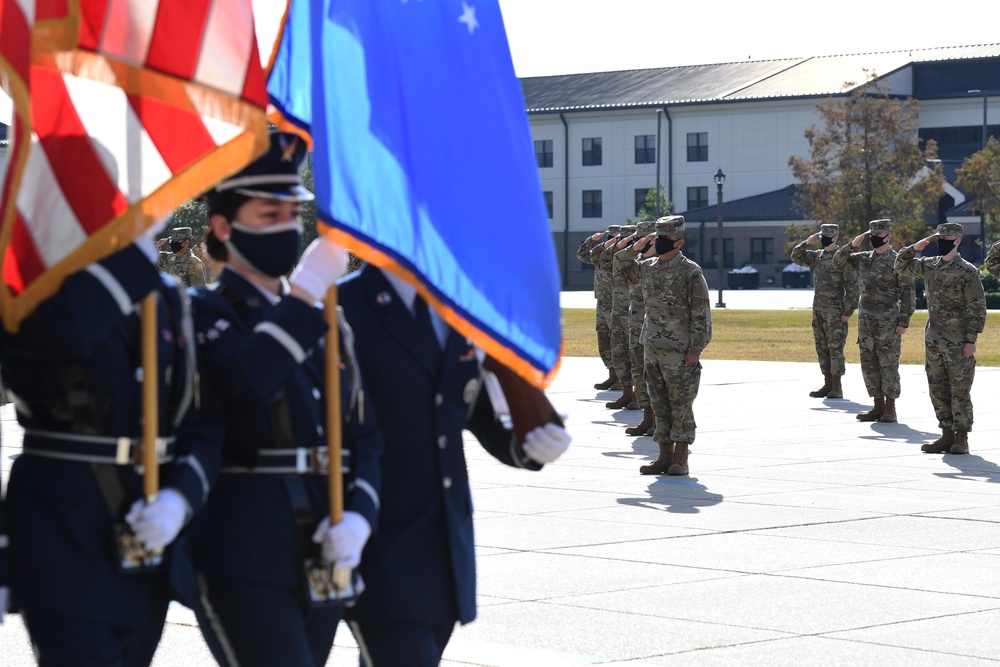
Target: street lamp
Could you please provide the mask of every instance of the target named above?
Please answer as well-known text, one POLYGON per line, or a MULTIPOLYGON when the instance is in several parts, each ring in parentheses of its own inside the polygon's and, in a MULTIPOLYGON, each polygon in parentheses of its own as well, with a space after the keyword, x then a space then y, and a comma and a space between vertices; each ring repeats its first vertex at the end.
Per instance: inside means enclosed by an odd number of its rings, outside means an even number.
MULTIPOLYGON (((968 90, 968 94, 981 94, 983 101, 983 115, 982 128, 981 147, 985 149, 987 142, 988 127, 987 123, 988 97, 990 93, 996 91, 990 91, 983 89, 968 90)), ((980 223, 981 227, 980 231, 981 253, 982 258, 985 259, 986 247, 986 222, 985 215, 981 209, 980 216, 980 223)))
POLYGON ((715 308, 724 308, 726 307, 723 301, 723 281, 724 277, 723 268, 724 261, 723 224, 722 188, 726 177, 720 167, 714 177, 717 187, 717 215, 718 255, 717 259, 718 271, 718 302, 715 308))

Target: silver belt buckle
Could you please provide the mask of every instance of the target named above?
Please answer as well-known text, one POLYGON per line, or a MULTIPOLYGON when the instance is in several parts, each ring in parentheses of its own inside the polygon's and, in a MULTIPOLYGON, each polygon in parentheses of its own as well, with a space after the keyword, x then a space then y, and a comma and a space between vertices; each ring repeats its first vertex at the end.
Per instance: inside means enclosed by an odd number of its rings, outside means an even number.
POLYGON ((115 463, 118 465, 127 465, 133 463, 130 455, 132 448, 132 439, 125 437, 118 437, 116 444, 115 463))
POLYGON ((310 464, 311 472, 318 474, 329 474, 329 452, 327 447, 319 447, 314 449, 309 450, 310 458, 310 464))

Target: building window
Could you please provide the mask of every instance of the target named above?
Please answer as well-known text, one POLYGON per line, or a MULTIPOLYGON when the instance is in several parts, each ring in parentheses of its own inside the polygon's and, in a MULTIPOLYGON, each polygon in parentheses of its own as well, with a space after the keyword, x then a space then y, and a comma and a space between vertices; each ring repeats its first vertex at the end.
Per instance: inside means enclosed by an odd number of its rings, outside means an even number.
POLYGON ((635 138, 635 164, 654 164, 656 160, 655 153, 655 135, 637 135, 635 138))
POLYGON ((774 238, 750 238, 751 254, 750 263, 772 263, 774 260, 774 238))
POLYGON ((699 162, 708 161, 708 135, 705 131, 700 133, 687 133, 687 162, 699 162))
MULTIPOLYGON (((734 267, 734 240, 731 238, 723 238, 724 258, 723 268, 729 269, 734 267)), ((718 238, 711 238, 711 258, 704 268, 718 268, 718 238)))
POLYGON ((582 193, 582 200, 583 204, 582 213, 582 218, 600 218, 603 216, 602 207, 602 190, 584 190, 582 193))
POLYGON ((534 142, 537 166, 540 168, 549 168, 553 166, 553 140, 536 140, 534 142))
POLYGON ((640 188, 634 190, 634 198, 635 214, 637 217, 645 206, 646 202, 646 198, 650 188, 640 188))
POLYGON ((708 186, 701 186, 697 187, 687 187, 687 210, 691 210, 708 206, 708 186))
POLYGON ((544 191, 543 193, 547 214, 549 219, 553 218, 553 191, 544 191))
POLYGON ((602 165, 602 138, 583 138, 583 153, 582 162, 583 166, 595 166, 602 165))

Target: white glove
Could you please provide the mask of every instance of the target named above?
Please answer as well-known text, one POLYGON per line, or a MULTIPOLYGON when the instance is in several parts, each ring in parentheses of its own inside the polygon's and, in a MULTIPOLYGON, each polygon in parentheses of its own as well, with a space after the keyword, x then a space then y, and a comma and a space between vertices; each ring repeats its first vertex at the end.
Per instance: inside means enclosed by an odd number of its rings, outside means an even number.
POLYGON ((549 423, 534 429, 526 434, 523 445, 523 449, 526 455, 538 463, 545 464, 551 463, 561 456, 567 449, 572 438, 564 428, 554 423, 549 423))
POLYGON ((10 590, 9 587, 0 587, 0 625, 2 625, 4 617, 9 607, 9 594, 10 590))
POLYGON ((160 490, 153 503, 148 505, 141 499, 133 503, 125 519, 139 540, 149 549, 164 548, 174 540, 186 523, 191 513, 190 505, 182 493, 170 488, 160 490))
POLYGON ((172 218, 173 212, 153 224, 137 236, 134 241, 134 245, 143 252, 150 261, 156 266, 159 256, 159 250, 155 245, 157 238, 167 226, 172 218))
POLYGON ((345 511, 340 522, 333 526, 329 526, 329 517, 324 518, 317 527, 312 539, 316 544, 322 544, 322 551, 324 559, 335 564, 337 568, 352 569, 358 566, 361 560, 361 553, 371 533, 371 528, 367 520, 357 512, 345 511))
POLYGON ((319 301, 324 297, 327 291, 339 278, 345 274, 348 260, 347 251, 323 236, 318 236, 305 250, 290 278, 290 284, 298 287, 310 295, 314 301, 319 301))

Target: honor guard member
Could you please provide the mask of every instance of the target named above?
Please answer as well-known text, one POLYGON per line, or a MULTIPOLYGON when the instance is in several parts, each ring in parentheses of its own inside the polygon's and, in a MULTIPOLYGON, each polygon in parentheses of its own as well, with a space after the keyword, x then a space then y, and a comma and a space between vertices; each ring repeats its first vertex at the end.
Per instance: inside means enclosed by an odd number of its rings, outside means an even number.
POLYGON ((362 375, 367 379, 387 447, 382 463, 384 480, 379 524, 362 557, 361 571, 368 588, 348 614, 364 666, 437 666, 456 622, 468 623, 476 617, 475 560, 471 493, 461 431, 468 429, 491 455, 509 466, 538 470, 564 452, 571 438, 562 427, 552 423, 528 431, 522 444, 498 419, 483 384, 477 350, 430 309, 412 285, 369 263, 339 283, 340 302, 354 329, 362 375))
POLYGON ((964 227, 957 223, 944 223, 937 226, 936 233, 900 250, 895 263, 895 271, 914 278, 923 277, 928 307, 928 319, 925 329, 925 364, 930 396, 942 435, 936 440, 921 446, 923 452, 968 454, 968 434, 973 424, 971 393, 976 364, 975 354, 977 337, 984 329, 986 314, 985 294, 978 269, 960 256, 957 251, 964 234, 964 227), (938 256, 917 258, 916 253, 924 250, 933 240, 937 243, 938 256))
MULTIPOLYGON (((645 320, 645 305, 641 284, 628 285, 630 304, 628 318, 629 355, 635 399, 643 411, 643 418, 639 425, 625 429, 625 433, 630 436, 654 435, 655 419, 651 406, 645 376, 644 347, 641 341, 642 328, 645 320)), ((613 265, 612 277, 619 276, 634 260, 635 254, 623 254, 622 250, 632 246, 623 242, 619 242, 613 265)), ((643 221, 636 224, 636 238, 633 243, 655 232, 655 221, 643 221)))
POLYGON ((208 281, 207 271, 204 263, 192 251, 192 227, 177 227, 172 230, 170 236, 157 242, 157 247, 161 249, 159 254, 158 265, 161 270, 173 276, 180 282, 188 287, 204 286, 208 281), (165 244, 169 250, 162 249, 165 244))
POLYGON ((223 468, 200 529, 195 559, 203 587, 205 613, 198 620, 214 657, 222 665, 275 665, 305 667, 326 665, 344 604, 328 600, 314 576, 324 571, 313 567, 321 557, 343 568, 354 568, 375 522, 379 503, 381 439, 354 357, 350 327, 339 317, 344 490, 342 522, 329 528, 328 460, 326 442, 324 336, 328 326, 318 303, 346 268, 346 252, 322 238, 309 245, 288 283, 283 276, 295 267, 302 230, 300 203, 314 198, 302 185, 298 172, 306 147, 294 134, 272 133, 270 151, 206 194, 210 229, 207 239, 212 256, 228 263, 212 287, 193 290, 196 335, 205 370, 205 382, 221 405, 227 431, 222 446, 223 468))
POLYGON ((152 660, 172 597, 196 608, 199 595, 184 528, 206 499, 211 481, 217 473, 221 420, 199 406, 197 374, 187 298, 173 279, 157 272, 153 237, 143 237, 132 245, 66 278, 56 294, 40 304, 13 335, 4 333, 0 348, 0 363, 24 431, 22 455, 13 463, 6 498, 12 604, 22 615, 39 665, 148 665, 152 660), (160 489, 153 503, 145 504, 139 453, 143 422, 142 361, 138 303, 151 293, 156 293, 159 423, 158 449, 160 489), (166 549, 157 566, 144 549, 166 549))
POLYGON ((839 226, 835 224, 822 224, 819 232, 813 234, 793 248, 790 257, 795 264, 811 268, 813 277, 814 293, 812 316, 812 328, 820 367, 825 379, 824 386, 808 394, 813 397, 843 398, 842 377, 846 370, 844 352, 848 328, 848 322, 858 302, 858 285, 854 273, 835 266, 833 260, 839 236, 839 226), (808 244, 821 244, 821 249, 808 249, 808 244))
MULTIPOLYGON (((631 364, 629 353, 629 328, 630 286, 612 276, 612 307, 610 327, 611 331, 611 354, 616 373, 623 390, 623 395, 614 401, 606 403, 607 408, 614 409, 639 410, 640 406, 636 399, 633 385, 631 364)), ((636 225, 629 225, 620 227, 619 240, 606 248, 601 258, 601 268, 612 275, 614 256, 623 246, 627 247, 636 241, 636 225)))
POLYGON ((842 268, 849 267, 858 277, 860 296, 858 307, 858 339, 862 374, 868 392, 874 399, 874 408, 856 415, 858 420, 865 421, 897 422, 895 401, 900 395, 899 361, 902 336, 906 330, 915 307, 914 281, 911 277, 896 273, 893 267, 897 254, 891 245, 892 233, 890 219, 870 221, 868 231, 855 237, 852 242, 835 251, 834 265, 842 268), (868 251, 857 251, 867 237, 874 249, 868 251))
POLYGON ((577 257, 582 263, 594 265, 594 291, 596 302, 595 314, 596 318, 596 329, 599 354, 609 373, 608 380, 594 384, 594 389, 609 390, 621 389, 621 385, 615 371, 611 350, 611 340, 610 323, 612 299, 611 275, 599 266, 599 260, 603 252, 605 243, 610 239, 617 236, 620 230, 621 225, 610 225, 606 232, 598 232, 584 240, 577 252, 577 257))
POLYGON ((688 475, 689 448, 695 438, 696 424, 693 412, 693 403, 699 391, 701 372, 700 355, 711 340, 712 324, 708 288, 700 266, 680 253, 684 243, 685 221, 683 215, 662 217, 654 223, 655 233, 646 236, 625 252, 619 264, 619 276, 629 284, 641 284, 646 308, 646 318, 642 333, 647 385, 655 418, 654 439, 659 447, 658 459, 640 468, 640 474, 688 475), (624 262, 632 254, 632 264, 624 262))

